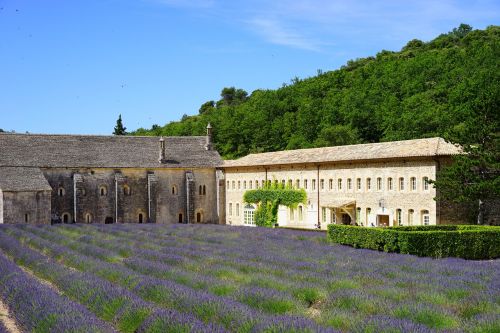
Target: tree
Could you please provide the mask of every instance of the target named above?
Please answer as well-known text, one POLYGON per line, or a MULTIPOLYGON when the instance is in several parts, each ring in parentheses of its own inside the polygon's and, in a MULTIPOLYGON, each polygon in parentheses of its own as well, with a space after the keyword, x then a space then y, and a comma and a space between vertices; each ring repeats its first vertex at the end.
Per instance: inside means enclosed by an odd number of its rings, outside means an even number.
POLYGON ((257 226, 272 227, 277 225, 277 217, 279 206, 282 205, 292 208, 296 208, 299 203, 305 203, 307 198, 306 193, 304 189, 295 189, 291 187, 286 187, 275 182, 273 185, 267 185, 260 189, 246 191, 244 195, 244 202, 258 204, 258 208, 255 214, 255 221, 257 226))
POLYGON ((211 100, 212 101, 208 101, 202 104, 199 110, 199 114, 203 114, 208 112, 214 109, 215 107, 215 102, 211 100))
POLYGON ((121 114, 120 114, 117 120, 116 125, 114 128, 113 136, 114 135, 125 135, 127 134, 126 129, 126 127, 124 127, 122 121, 121 114))
POLYGON ((453 202, 471 207, 475 213, 477 224, 483 224, 483 219, 490 202, 500 201, 500 116, 498 103, 500 99, 498 87, 493 80, 485 78, 475 89, 474 93, 479 97, 472 102, 464 105, 469 116, 467 120, 452 133, 450 141, 459 144, 463 147, 463 154, 455 156, 451 165, 443 169, 439 174, 437 180, 433 182, 438 191, 437 200, 453 202))

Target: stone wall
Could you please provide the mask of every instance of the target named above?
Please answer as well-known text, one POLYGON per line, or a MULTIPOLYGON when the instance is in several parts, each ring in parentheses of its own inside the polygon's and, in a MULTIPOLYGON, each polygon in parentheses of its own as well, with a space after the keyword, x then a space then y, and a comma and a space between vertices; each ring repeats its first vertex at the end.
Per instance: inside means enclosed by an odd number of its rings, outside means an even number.
POLYGON ((114 222, 123 223, 144 223, 148 222, 161 223, 186 223, 188 211, 187 206, 186 171, 192 172, 193 178, 191 196, 191 223, 218 223, 215 169, 196 169, 192 170, 164 168, 151 170, 131 168, 115 169, 73 169, 52 168, 42 170, 52 188, 52 213, 53 219, 67 222, 98 223, 114 222))
POLYGON ((50 213, 51 195, 50 191, 11 192, 3 191, 3 223, 16 224, 30 223, 31 224, 50 224, 50 213))
POLYGON ((424 190, 424 177, 434 179, 436 175, 436 161, 429 159, 418 159, 420 160, 393 161, 362 163, 350 163, 326 164, 314 165, 310 164, 289 166, 279 165, 262 168, 225 168, 226 186, 226 220, 228 224, 239 225, 244 224, 244 210, 243 195, 246 190, 255 187, 257 181, 261 187, 263 180, 277 181, 280 183, 291 184, 296 187, 298 182, 302 189, 307 181, 307 203, 292 211, 284 207, 280 207, 278 222, 283 226, 315 228, 319 220, 322 229, 329 223, 340 223, 345 214, 352 216, 351 222, 363 225, 376 225, 381 221, 387 219, 388 225, 398 225, 398 215, 401 214, 401 225, 420 225, 424 223, 424 212, 428 212, 429 224, 441 224, 434 199, 436 190, 429 184, 424 190), (346 211, 339 208, 332 209, 340 201, 346 202, 355 201, 355 205, 346 211), (399 188, 399 178, 403 179, 403 189, 399 188), (412 178, 415 178, 415 188, 412 188, 412 178), (392 189, 389 189, 389 179, 392 179, 392 189), (356 187, 359 178, 361 188, 356 187), (380 188, 378 188, 378 178, 380 178, 380 188))

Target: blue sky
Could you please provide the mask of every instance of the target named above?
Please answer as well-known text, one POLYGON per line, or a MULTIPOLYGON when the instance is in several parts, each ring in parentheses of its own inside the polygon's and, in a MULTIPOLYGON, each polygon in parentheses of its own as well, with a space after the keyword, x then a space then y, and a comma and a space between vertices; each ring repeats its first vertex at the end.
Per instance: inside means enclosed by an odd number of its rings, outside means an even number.
POLYGON ((461 1, 439 0, 434 1, 290 0, 219 1, 215 0, 44 0, 0 0, 0 128, 17 132, 91 134, 110 134, 120 113, 128 130, 179 120, 183 114, 196 114, 201 104, 209 100, 218 100, 221 88, 232 86, 251 92, 256 89, 274 89, 296 77, 303 78, 315 75, 318 69, 325 71, 337 69, 351 59, 373 55, 383 49, 398 51, 413 37, 427 41, 465 22, 478 30, 500 22, 500 1, 461 1))

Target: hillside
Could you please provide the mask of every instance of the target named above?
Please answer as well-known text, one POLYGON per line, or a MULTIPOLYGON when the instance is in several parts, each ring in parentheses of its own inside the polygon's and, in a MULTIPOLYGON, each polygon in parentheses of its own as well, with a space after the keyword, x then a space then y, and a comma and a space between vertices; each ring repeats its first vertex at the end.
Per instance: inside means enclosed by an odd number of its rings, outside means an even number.
POLYGON ((467 24, 461 26, 428 42, 412 39, 400 52, 382 51, 375 56, 351 61, 337 71, 319 72, 317 76, 305 79, 294 78, 291 83, 275 90, 257 90, 248 95, 243 89, 223 88, 220 101, 208 101, 201 106, 197 116, 184 116, 182 120, 161 126, 155 125, 150 129, 137 129, 132 135, 204 135, 206 123, 211 122, 214 128, 214 141, 219 152, 226 158, 240 157, 249 153, 370 142, 374 142, 440 136, 447 138, 453 137, 462 130, 467 120, 476 119, 478 109, 498 110, 499 94, 500 26, 491 26, 484 30, 472 30, 467 24))

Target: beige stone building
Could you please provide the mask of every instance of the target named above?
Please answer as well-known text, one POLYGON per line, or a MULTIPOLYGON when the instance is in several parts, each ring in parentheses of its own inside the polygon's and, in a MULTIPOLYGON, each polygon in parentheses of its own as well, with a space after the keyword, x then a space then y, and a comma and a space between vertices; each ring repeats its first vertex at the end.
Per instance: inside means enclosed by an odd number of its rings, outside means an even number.
POLYGON ((254 225, 253 215, 256 207, 243 202, 243 195, 246 190, 260 188, 267 182, 273 182, 304 189, 307 193, 307 203, 299 206, 295 209, 280 207, 278 215, 278 224, 282 226, 325 229, 328 224, 335 223, 356 224, 366 226, 427 225, 453 223, 455 214, 449 209, 443 209, 434 199, 436 191, 428 181, 436 178, 436 174, 443 164, 450 162, 451 155, 459 153, 459 148, 438 138, 403 141, 284 151, 248 155, 237 160, 225 161, 223 167, 225 173, 226 191, 226 223, 233 225, 254 225))

